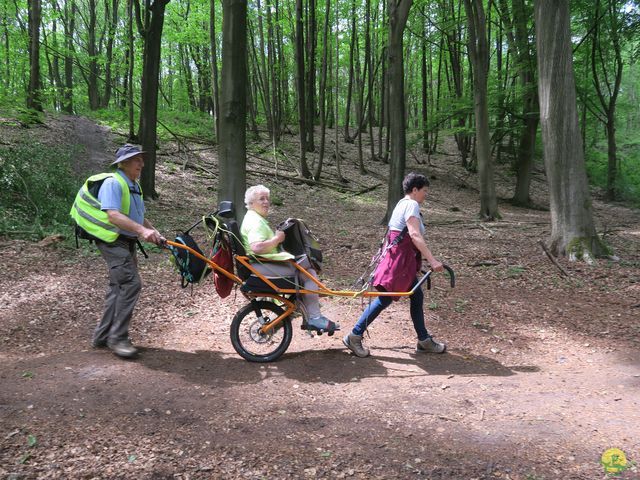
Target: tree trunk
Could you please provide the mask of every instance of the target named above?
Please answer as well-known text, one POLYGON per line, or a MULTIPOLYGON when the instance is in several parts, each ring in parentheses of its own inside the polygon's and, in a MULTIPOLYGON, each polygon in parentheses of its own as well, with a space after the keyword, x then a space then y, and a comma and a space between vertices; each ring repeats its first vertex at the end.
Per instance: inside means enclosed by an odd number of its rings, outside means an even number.
POLYGON ((5 53, 4 64, 4 73, 2 83, 6 93, 9 91, 9 87, 11 83, 11 67, 10 56, 11 46, 10 35, 8 27, 9 23, 9 15, 7 6, 6 2, 3 2, 3 6, 2 21, 4 42, 3 43, 5 53))
POLYGON ((280 139, 281 133, 282 109, 279 85, 279 80, 280 72, 278 71, 277 64, 280 53, 276 47, 277 41, 274 29, 272 14, 272 6, 270 0, 267 0, 267 33, 268 37, 267 41, 268 47, 267 61, 268 67, 268 81, 270 82, 272 95, 272 119, 271 138, 274 150, 280 139))
MULTIPOLYGON (((59 49, 57 27, 57 22, 55 18, 51 23, 52 27, 51 38, 52 36, 52 43, 53 57, 50 62, 50 78, 51 76, 53 86, 55 86, 55 92, 54 103, 56 111, 61 110, 64 96, 64 86, 60 72, 60 56, 58 55, 59 49)), ((47 39, 45 34, 45 43, 48 43, 47 39)), ((47 50, 47 58, 49 58, 49 54, 47 50)))
POLYGON ((296 60, 296 76, 299 124, 300 150, 300 159, 301 175, 305 178, 310 178, 311 173, 307 164, 306 157, 307 148, 306 145, 306 133, 307 129, 306 124, 305 101, 306 101, 305 90, 304 44, 304 39, 302 13, 302 0, 296 0, 296 31, 295 36, 296 48, 295 52, 296 60))
POLYGON ((325 0, 325 19, 323 31, 322 61, 319 94, 320 122, 320 144, 318 156, 318 162, 314 173, 314 177, 317 182, 320 178, 324 159, 326 138, 326 96, 327 76, 329 40, 329 36, 330 0, 325 0))
POLYGON ((402 182, 405 172, 406 156, 405 107, 404 89, 403 36, 412 0, 388 0, 388 7, 389 22, 388 49, 389 109, 390 164, 389 182, 386 215, 384 221, 386 222, 399 199, 403 197, 402 182))
POLYGON ((143 149, 146 153, 145 158, 145 165, 141 179, 141 184, 147 198, 157 198, 155 187, 156 146, 157 140, 157 112, 159 81, 159 73, 161 53, 161 45, 165 8, 169 0, 155 0, 145 11, 145 25, 141 23, 138 0, 136 0, 136 16, 140 32, 144 39, 143 69, 141 87, 141 110, 138 136, 143 149))
POLYGON ((595 8, 593 37, 591 55, 591 64, 593 76, 593 82, 599 102, 601 112, 597 117, 604 125, 607 138, 607 152, 608 156, 606 196, 607 200, 615 200, 617 196, 616 188, 617 166, 617 150, 615 134, 615 111, 620 88, 623 70, 623 62, 619 37, 619 22, 617 17, 621 8, 615 0, 609 0, 607 11, 601 15, 600 11, 601 1, 597 0, 595 8), (601 32, 602 28, 608 29, 607 41, 604 39, 601 32), (612 56, 603 42, 608 41, 612 43, 608 47, 614 50, 612 56))
POLYGON ((96 27, 97 17, 95 0, 88 0, 89 12, 89 22, 87 26, 88 41, 87 48, 87 52, 89 57, 88 78, 88 90, 89 106, 92 111, 97 110, 100 106, 100 101, 98 89, 98 68, 96 38, 96 27))
POLYGON ((110 102, 112 87, 112 72, 113 48, 118 20, 118 14, 119 0, 112 0, 111 12, 108 11, 109 0, 105 0, 107 23, 107 30, 108 28, 107 37, 105 67, 105 88, 103 97, 101 99, 100 104, 102 108, 107 108, 110 102))
POLYGON ((345 142, 349 143, 353 142, 349 131, 350 113, 354 79, 354 55, 357 38, 356 11, 356 0, 352 0, 352 4, 351 13, 352 17, 351 22, 351 35, 349 55, 349 76, 347 90, 347 95, 345 111, 344 130, 343 138, 345 142))
POLYGON ((500 217, 498 210, 493 171, 493 164, 490 152, 490 143, 487 86, 489 61, 489 54, 483 0, 464 0, 468 23, 468 45, 469 53, 473 67, 474 103, 476 135, 476 151, 478 166, 478 177, 480 193, 480 218, 487 220, 493 220, 500 217))
POLYGON ((316 80, 316 58, 317 36, 316 7, 315 0, 308 0, 307 21, 306 52, 306 58, 307 66, 305 91, 307 96, 306 99, 306 107, 305 111, 307 116, 306 122, 306 148, 308 152, 313 152, 315 148, 314 129, 315 125, 316 111, 315 86, 316 80))
POLYGON ((336 172, 337 180, 342 183, 346 183, 341 170, 341 157, 338 131, 339 111, 339 64, 339 40, 340 36, 339 31, 339 8, 338 1, 336 0, 335 5, 335 13, 336 31, 333 37, 335 40, 335 62, 334 99, 334 109, 333 116, 335 124, 334 125, 334 153, 336 165, 336 172))
POLYGON ((535 0, 536 41, 538 54, 538 86, 540 106, 540 114, 546 171, 549 184, 551 219, 551 251, 556 255, 567 255, 573 260, 580 258, 590 262, 594 255, 605 254, 605 246, 595 231, 578 121, 570 26, 569 0, 535 0))
POLYGON ((127 13, 128 17, 127 34, 128 48, 127 81, 129 86, 127 90, 127 99, 129 127, 129 140, 134 141, 138 141, 135 137, 134 119, 133 84, 133 77, 135 53, 133 30, 133 24, 134 20, 133 13, 133 0, 128 0, 127 5, 127 13))
POLYGON ((539 119, 539 110, 534 68, 534 61, 531 53, 530 36, 527 26, 527 22, 530 16, 526 9, 524 0, 513 0, 513 14, 514 26, 510 41, 514 48, 517 58, 519 82, 523 93, 523 109, 522 114, 524 126, 521 131, 516 162, 516 185, 512 202, 517 205, 527 206, 531 204, 530 197, 530 186, 534 161, 535 144, 539 119))
POLYGON ((221 87, 220 94, 220 133, 218 153, 219 163, 218 201, 230 200, 234 203, 237 221, 241 222, 244 216, 244 193, 246 189, 246 149, 247 67, 247 0, 223 0, 223 29, 221 87))
POLYGON ((191 110, 197 110, 197 103, 195 95, 195 91, 193 83, 193 75, 192 70, 189 64, 188 56, 186 51, 187 47, 185 44, 180 43, 179 46, 178 51, 180 59, 180 63, 182 71, 183 71, 189 104, 191 110))
POLYGON ((210 0, 210 36, 211 58, 212 80, 212 93, 214 105, 214 114, 215 136, 217 141, 219 141, 219 117, 220 113, 219 102, 220 102, 219 93, 218 63, 216 29, 216 15, 215 0, 210 0))
POLYGON ((43 111, 40 72, 40 35, 41 13, 41 0, 28 0, 29 57, 30 67, 30 74, 28 88, 27 107, 34 110, 43 111))
MULTIPOLYGON (((444 33, 447 40, 446 50, 449 52, 449 62, 451 69, 451 77, 452 83, 448 82, 450 91, 460 105, 463 101, 465 94, 464 71, 462 57, 462 39, 461 28, 463 23, 461 19, 461 15, 455 11, 453 0, 448 0, 441 5, 442 14, 447 20, 447 24, 451 25, 444 33)), ((469 170, 470 164, 468 159, 470 151, 471 143, 469 135, 466 133, 467 115, 466 109, 458 108, 456 115, 454 136, 461 158, 461 165, 469 170)))

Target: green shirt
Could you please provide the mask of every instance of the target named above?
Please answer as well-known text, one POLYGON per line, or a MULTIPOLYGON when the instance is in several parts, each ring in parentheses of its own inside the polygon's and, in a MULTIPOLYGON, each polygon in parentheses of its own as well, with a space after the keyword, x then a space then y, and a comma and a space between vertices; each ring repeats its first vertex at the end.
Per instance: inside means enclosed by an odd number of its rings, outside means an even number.
POLYGON ((284 251, 280 251, 279 247, 275 247, 268 252, 257 255, 252 250, 250 246, 251 244, 264 241, 269 240, 275 236, 275 234, 264 217, 252 210, 248 210, 241 225, 241 234, 243 244, 248 255, 254 255, 273 260, 287 260, 295 258, 292 254, 284 251))

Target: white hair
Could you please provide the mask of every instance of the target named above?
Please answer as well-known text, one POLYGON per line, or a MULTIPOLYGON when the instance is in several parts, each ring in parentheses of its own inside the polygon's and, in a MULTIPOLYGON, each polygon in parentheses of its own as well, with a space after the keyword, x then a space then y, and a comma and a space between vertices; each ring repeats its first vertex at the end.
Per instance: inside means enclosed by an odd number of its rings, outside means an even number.
POLYGON ((244 199, 246 208, 250 209, 249 208, 250 204, 254 201, 256 197, 263 193, 265 193, 270 196, 270 190, 263 185, 256 185, 248 188, 245 193, 244 199))

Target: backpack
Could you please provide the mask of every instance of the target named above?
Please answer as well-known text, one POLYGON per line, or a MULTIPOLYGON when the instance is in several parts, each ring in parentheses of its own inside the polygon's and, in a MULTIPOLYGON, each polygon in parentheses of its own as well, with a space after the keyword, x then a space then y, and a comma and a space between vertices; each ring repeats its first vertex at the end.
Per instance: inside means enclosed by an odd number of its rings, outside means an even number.
POLYGON ((308 227, 301 219, 289 218, 276 227, 285 233, 285 239, 282 245, 283 249, 297 257, 301 255, 306 255, 314 268, 319 272, 321 271, 323 258, 319 243, 313 235, 308 227))
MULTIPOLYGON (((181 285, 184 289, 189 284, 199 283, 211 273, 211 269, 205 261, 196 256, 186 249, 172 246, 168 246, 172 254, 171 261, 181 275, 181 285)), ((190 248, 201 255, 205 256, 194 239, 189 233, 184 232, 177 235, 174 241, 190 248)))

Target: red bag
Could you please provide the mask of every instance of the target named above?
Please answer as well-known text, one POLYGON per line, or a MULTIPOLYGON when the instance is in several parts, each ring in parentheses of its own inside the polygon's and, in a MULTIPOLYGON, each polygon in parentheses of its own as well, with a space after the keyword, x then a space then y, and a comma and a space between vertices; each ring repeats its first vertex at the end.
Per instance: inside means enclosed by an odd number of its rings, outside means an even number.
MULTIPOLYGON (((216 264, 227 272, 232 273, 234 272, 233 263, 233 258, 230 246, 227 241, 221 241, 218 249, 211 259, 216 264)), ((234 285, 234 281, 230 278, 214 269, 214 282, 217 293, 221 298, 225 298, 230 295, 234 285)))
MULTIPOLYGON (((387 250, 376 269, 372 283, 375 288, 382 291, 393 292, 404 292, 409 291, 415 280, 416 276, 421 264, 421 256, 419 251, 415 248, 409 235, 404 235, 401 241, 387 250)), ((401 232, 391 231, 387 239, 391 243, 401 232)), ((398 300, 401 297, 390 297, 394 300, 398 300)))

